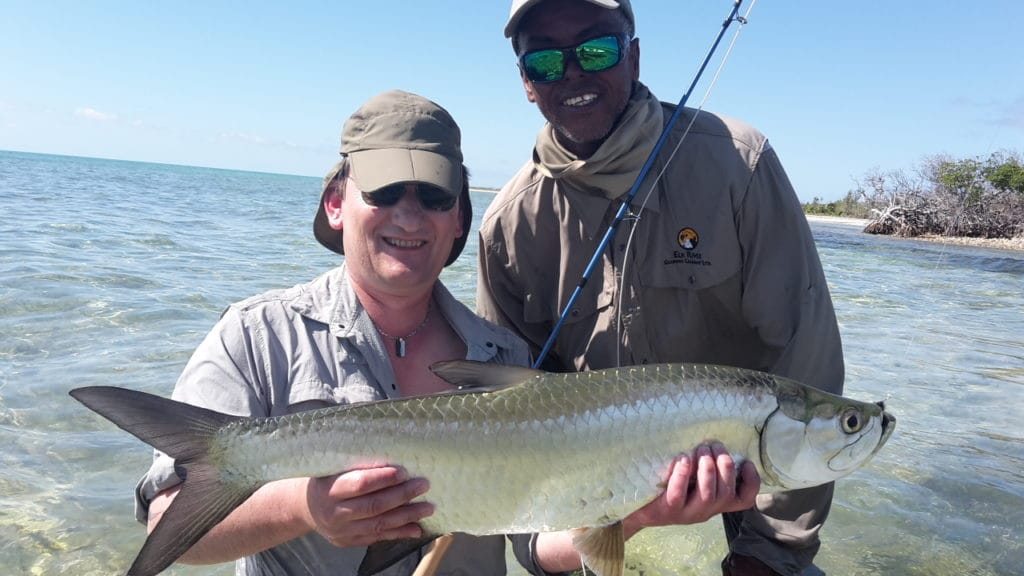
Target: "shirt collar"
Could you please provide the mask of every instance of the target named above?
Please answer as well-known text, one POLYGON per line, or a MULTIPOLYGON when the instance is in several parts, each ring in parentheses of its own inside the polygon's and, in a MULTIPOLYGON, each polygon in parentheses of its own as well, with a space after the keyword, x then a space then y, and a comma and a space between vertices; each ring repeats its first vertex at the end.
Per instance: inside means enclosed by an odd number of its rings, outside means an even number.
MULTIPOLYGON (((292 301, 292 308, 303 316, 326 325, 336 337, 350 339, 357 343, 366 344, 380 340, 373 323, 358 298, 343 264, 323 274, 305 286, 305 291, 292 301)), ((441 314, 467 346, 467 360, 489 361, 497 355, 500 349, 512 349, 516 346, 510 333, 482 320, 452 295, 442 282, 437 281, 433 288, 433 298, 441 314)))

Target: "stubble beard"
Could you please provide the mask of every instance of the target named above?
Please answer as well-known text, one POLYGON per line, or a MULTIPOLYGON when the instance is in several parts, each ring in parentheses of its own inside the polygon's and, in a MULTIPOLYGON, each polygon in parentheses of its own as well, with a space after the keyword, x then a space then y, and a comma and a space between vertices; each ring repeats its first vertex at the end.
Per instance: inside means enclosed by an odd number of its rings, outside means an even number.
POLYGON ((563 123, 551 122, 555 132, 556 138, 563 147, 575 153, 582 158, 588 157, 599 148, 614 130, 629 104, 629 98, 625 98, 617 107, 611 119, 600 125, 594 122, 585 122, 573 128, 563 123), (590 151, 583 156, 577 152, 582 151, 590 151))

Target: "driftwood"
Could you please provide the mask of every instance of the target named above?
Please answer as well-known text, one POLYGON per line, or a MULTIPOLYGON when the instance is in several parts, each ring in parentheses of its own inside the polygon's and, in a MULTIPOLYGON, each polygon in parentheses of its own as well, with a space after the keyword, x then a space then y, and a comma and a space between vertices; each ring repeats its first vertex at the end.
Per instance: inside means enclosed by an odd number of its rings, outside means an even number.
POLYGON ((868 223, 863 230, 865 233, 906 237, 916 237, 926 235, 934 235, 952 237, 987 238, 1012 238, 1024 234, 1024 217, 1020 216, 1019 210, 1014 210, 997 205, 987 210, 969 209, 953 206, 934 207, 926 203, 904 204, 890 202, 884 209, 872 208, 868 223))
POLYGON ((906 237, 913 237, 935 232, 935 215, 932 210, 911 208, 895 204, 891 204, 882 210, 871 208, 872 216, 863 231, 870 234, 891 235, 906 237))
POLYGON ((1024 184, 1016 185, 1016 180, 992 179, 992 175, 1006 173, 1015 178, 1018 170, 1024 178, 1021 159, 1016 156, 996 155, 987 161, 977 160, 958 161, 943 157, 929 158, 918 171, 918 178, 911 177, 902 171, 872 171, 859 181, 860 186, 856 193, 870 209, 869 222, 863 231, 868 233, 914 237, 927 235, 974 238, 1013 238, 1024 235, 1024 184))

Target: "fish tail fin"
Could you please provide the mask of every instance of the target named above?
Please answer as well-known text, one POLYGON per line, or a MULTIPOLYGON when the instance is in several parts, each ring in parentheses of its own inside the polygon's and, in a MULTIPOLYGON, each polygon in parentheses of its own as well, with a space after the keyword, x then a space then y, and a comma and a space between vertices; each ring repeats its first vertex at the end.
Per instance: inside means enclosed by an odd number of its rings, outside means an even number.
POLYGON ((181 465, 186 465, 205 456, 212 440, 220 428, 227 424, 245 418, 229 415, 143 392, 123 388, 106 386, 76 388, 70 391, 71 396, 89 408, 146 443, 174 458, 181 465))
POLYGON ((218 431, 227 424, 245 418, 220 413, 147 393, 116 387, 99 386, 74 389, 69 394, 83 404, 141 440, 175 459, 176 464, 185 468, 186 477, 180 490, 146 541, 128 572, 129 576, 151 576, 165 569, 243 502, 257 489, 259 485, 241 485, 224 482, 217 465, 209 459, 209 449, 218 431))
POLYGON ((130 568, 127 576, 152 576, 164 570, 184 554, 210 530, 219 523, 253 494, 259 486, 241 486, 223 482, 216 467, 200 459, 188 469, 186 480, 154 529, 149 535, 130 568))

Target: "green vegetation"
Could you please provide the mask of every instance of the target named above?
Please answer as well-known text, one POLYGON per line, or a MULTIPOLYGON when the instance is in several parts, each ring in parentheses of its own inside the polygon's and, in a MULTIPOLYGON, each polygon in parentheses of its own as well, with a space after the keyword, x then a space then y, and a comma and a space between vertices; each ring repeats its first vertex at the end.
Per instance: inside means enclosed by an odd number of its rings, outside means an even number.
POLYGON ((838 201, 823 203, 819 197, 814 197, 812 202, 803 204, 804 212, 808 214, 854 218, 870 218, 871 214, 870 208, 865 202, 861 201, 860 194, 856 192, 851 191, 842 199, 838 201))
POLYGON ((984 158, 957 159, 947 156, 927 156, 916 169, 913 177, 902 171, 871 170, 857 182, 857 187, 838 202, 823 203, 817 198, 804 206, 805 213, 864 218, 871 220, 865 232, 915 237, 924 234, 988 238, 1013 238, 1024 234, 1024 162, 1018 152, 1001 151, 984 158))

